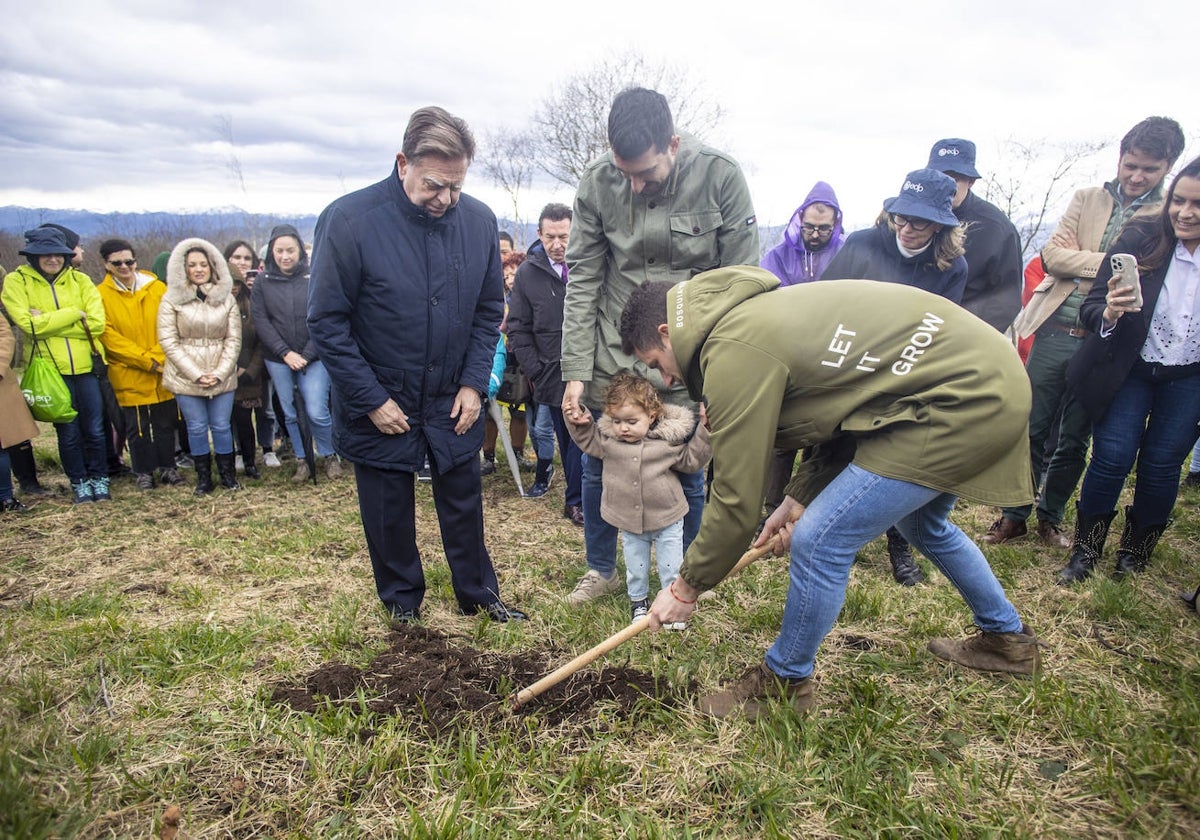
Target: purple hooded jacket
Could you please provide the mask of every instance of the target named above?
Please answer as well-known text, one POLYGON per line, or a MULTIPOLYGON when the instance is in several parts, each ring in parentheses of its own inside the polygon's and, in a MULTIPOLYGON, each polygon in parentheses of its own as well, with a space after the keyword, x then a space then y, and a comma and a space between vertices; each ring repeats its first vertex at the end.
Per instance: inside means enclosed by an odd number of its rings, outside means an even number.
POLYGON ((800 207, 795 211, 784 233, 784 240, 765 255, 760 262, 761 267, 770 271, 778 277, 784 286, 817 280, 843 244, 842 213, 833 189, 827 182, 817 181, 800 207), (804 210, 814 203, 821 203, 833 207, 836 212, 834 227, 828 244, 818 251, 811 252, 806 249, 801 234, 801 224, 804 210))

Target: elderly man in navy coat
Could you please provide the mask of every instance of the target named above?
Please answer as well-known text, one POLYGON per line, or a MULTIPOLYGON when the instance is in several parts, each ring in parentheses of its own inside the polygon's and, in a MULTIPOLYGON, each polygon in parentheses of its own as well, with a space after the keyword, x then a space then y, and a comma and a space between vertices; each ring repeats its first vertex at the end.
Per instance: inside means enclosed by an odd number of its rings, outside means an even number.
POLYGON ((308 315, 310 333, 331 376, 335 450, 355 465, 360 510, 379 596, 394 622, 417 621, 426 586, 416 542, 414 476, 429 457, 436 511, 459 610, 464 614, 487 613, 494 621, 523 620, 526 615, 504 604, 484 538, 479 453, 483 438, 481 413, 503 313, 503 284, 494 214, 484 205, 460 191, 475 149, 467 123, 437 107, 426 107, 412 114, 393 173, 383 181, 338 199, 322 212, 316 227, 308 315))

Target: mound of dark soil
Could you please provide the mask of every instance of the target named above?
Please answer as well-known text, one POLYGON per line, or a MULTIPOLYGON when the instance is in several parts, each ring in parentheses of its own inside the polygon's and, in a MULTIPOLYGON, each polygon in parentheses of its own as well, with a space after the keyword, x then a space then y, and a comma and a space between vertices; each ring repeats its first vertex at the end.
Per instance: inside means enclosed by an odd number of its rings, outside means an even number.
MULTIPOLYGON (((360 691, 367 710, 378 714, 406 716, 436 733, 448 729, 463 715, 482 713, 498 720, 511 720, 510 704, 514 693, 541 678, 566 658, 555 651, 504 654, 480 652, 470 647, 453 644, 446 636, 421 626, 413 625, 394 630, 391 646, 363 669, 340 663, 326 663, 307 676, 303 687, 282 685, 274 690, 271 700, 302 712, 315 712, 323 703, 358 704, 360 691)), ((605 667, 598 670, 593 664, 523 706, 517 715, 536 713, 542 721, 551 724, 589 723, 595 706, 603 703, 608 718, 629 719, 640 701, 652 700, 667 706, 679 705, 682 696, 651 674, 626 667, 605 667)))

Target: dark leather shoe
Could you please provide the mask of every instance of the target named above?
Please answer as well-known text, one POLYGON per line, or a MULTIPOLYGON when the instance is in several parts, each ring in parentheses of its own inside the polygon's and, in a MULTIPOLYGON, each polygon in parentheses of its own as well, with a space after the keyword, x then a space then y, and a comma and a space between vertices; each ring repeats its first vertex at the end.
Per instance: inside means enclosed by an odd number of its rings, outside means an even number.
POLYGON ((389 620, 389 626, 394 629, 400 629, 406 626, 416 624, 420 622, 419 610, 406 609, 400 608, 395 608, 391 610, 389 620))
POLYGON ((583 527, 584 523, 584 515, 581 505, 564 505, 563 516, 571 521, 575 526, 583 527))
POLYGON ((1045 521, 1039 521, 1037 528, 1037 536, 1040 542, 1053 548, 1068 549, 1072 547, 1072 536, 1057 523, 1045 521))
POLYGON ((1025 522, 1002 517, 990 526, 989 531, 979 540, 986 544, 1002 544, 1027 535, 1027 526, 1025 522))
POLYGON ((503 623, 510 621, 523 621, 528 620, 527 614, 521 611, 506 605, 500 600, 486 605, 478 605, 472 610, 460 609, 461 614, 468 615, 486 613, 492 621, 503 623))

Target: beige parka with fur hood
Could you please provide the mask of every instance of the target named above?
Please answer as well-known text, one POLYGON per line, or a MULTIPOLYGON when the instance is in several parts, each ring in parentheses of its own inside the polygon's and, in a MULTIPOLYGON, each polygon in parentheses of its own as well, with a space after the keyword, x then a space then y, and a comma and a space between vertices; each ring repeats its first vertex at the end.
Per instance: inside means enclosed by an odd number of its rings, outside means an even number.
POLYGON ((167 266, 167 289, 159 308, 157 325, 159 341, 166 358, 163 375, 163 385, 174 394, 211 397, 236 389, 236 365, 241 343, 240 315, 232 291, 232 279, 226 262, 218 248, 203 239, 189 238, 179 243, 172 251, 167 266), (187 279, 186 255, 197 248, 205 253, 212 271, 209 282, 197 288, 187 279), (220 380, 216 385, 205 387, 196 381, 205 374, 213 374, 220 380))

